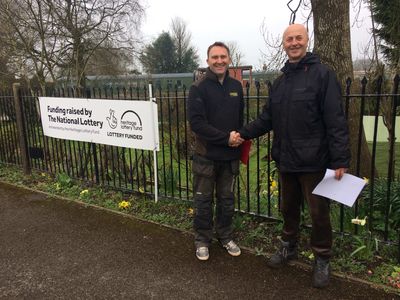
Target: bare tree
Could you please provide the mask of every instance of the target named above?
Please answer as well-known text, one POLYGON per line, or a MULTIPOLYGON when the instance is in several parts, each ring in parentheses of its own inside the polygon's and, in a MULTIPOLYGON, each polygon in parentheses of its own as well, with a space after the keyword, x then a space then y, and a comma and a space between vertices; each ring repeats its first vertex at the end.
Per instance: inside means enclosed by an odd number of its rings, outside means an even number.
POLYGON ((228 47, 230 51, 231 60, 231 64, 233 67, 237 67, 243 64, 243 61, 244 55, 240 49, 236 41, 230 41, 226 42, 226 44, 228 47))
POLYGON ((196 50, 191 44, 191 33, 188 31, 187 26, 184 20, 178 17, 174 17, 171 22, 171 36, 173 40, 176 50, 176 60, 177 58, 176 66, 177 72, 190 72, 195 70, 198 66, 198 62, 199 58, 196 50))
MULTIPOLYGON (((8 24, 3 21, 2 23, 0 19, 1 24, 0 29, 0 85, 1 87, 5 87, 9 86, 10 80, 11 79, 16 76, 15 75, 15 74, 9 70, 9 63, 11 55, 3 41, 4 36, 6 35, 9 30, 8 28, 9 28, 8 24)), ((1 6, 1 1, 0 4, 1 6)))
POLYGON ((137 32, 144 11, 138 0, 93 0, 89 1, 79 0, 44 0, 57 21, 58 27, 60 34, 63 38, 62 47, 59 51, 64 60, 59 66, 68 71, 66 75, 74 80, 76 86, 81 87, 85 86, 85 70, 90 58, 94 53, 98 49, 107 42, 119 48, 131 48, 136 40, 129 32, 137 32))
POLYGON ((9 71, 8 65, 9 57, 7 53, 8 52, 3 51, 3 49, 0 45, 0 88, 2 88, 9 87, 14 76, 13 77, 14 74, 13 73, 9 71))
POLYGON ((21 77, 25 77, 29 84, 29 73, 33 72, 36 76, 41 87, 44 91, 45 82, 48 75, 55 81, 55 62, 56 58, 55 47, 57 36, 54 32, 54 21, 42 1, 38 0, 20 0, 16 1, 6 0, 0 1, 0 22, 4 24, 0 40, 10 54, 11 58, 10 65, 13 66, 17 74, 21 77))
POLYGON ((132 52, 127 49, 118 49, 106 42, 103 46, 96 50, 90 58, 86 66, 85 74, 90 75, 123 75, 129 73, 132 68, 134 68, 134 63, 135 58, 132 52))
MULTIPOLYGON (((272 71, 274 72, 280 69, 286 60, 287 58, 282 46, 282 35, 273 35, 269 30, 264 19, 260 27, 260 32, 263 38, 265 46, 264 50, 261 50, 261 57, 263 68, 262 66, 263 71, 272 71)), ((288 23, 291 24, 295 22, 298 18, 297 14, 301 14, 301 21, 297 21, 296 23, 303 23, 306 27, 309 34, 309 40, 308 49, 311 49, 313 44, 313 33, 309 26, 309 22, 312 17, 312 11, 308 0, 289 0, 287 4, 288 7, 291 12, 290 19, 288 23)))
MULTIPOLYGON (((2 25, 7 24, 9 29, 5 35, 1 35, 0 39, 8 48, 13 57, 14 65, 29 66, 37 77, 43 88, 47 77, 57 80, 57 76, 64 76, 74 82, 75 86, 81 87, 85 86, 85 71, 92 56, 98 51, 106 49, 112 50, 125 49, 133 52, 138 41, 135 36, 138 32, 140 22, 144 12, 139 0, 0 0, 0 20, 2 25)), ((22 67, 20 73, 23 73, 22 67)))
POLYGON ((280 69, 286 60, 286 55, 282 47, 282 36, 280 35, 275 36, 271 34, 264 20, 260 27, 260 31, 264 41, 265 46, 265 50, 261 51, 261 56, 263 67, 262 66, 263 71, 275 71, 280 69))

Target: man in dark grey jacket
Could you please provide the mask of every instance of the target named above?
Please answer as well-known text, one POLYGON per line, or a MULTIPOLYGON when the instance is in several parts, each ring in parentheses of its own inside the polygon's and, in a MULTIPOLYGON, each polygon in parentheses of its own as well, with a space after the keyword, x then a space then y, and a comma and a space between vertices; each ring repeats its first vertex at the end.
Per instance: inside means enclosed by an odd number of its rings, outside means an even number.
POLYGON ((220 242, 230 255, 238 257, 241 253, 240 249, 232 239, 232 219, 234 212, 234 195, 233 190, 236 177, 239 172, 240 145, 241 139, 237 135, 235 131, 243 126, 243 109, 244 105, 242 85, 239 81, 229 76, 228 68, 230 63, 230 55, 228 47, 219 41, 208 47, 207 58, 208 67, 205 77, 194 83, 190 88, 188 100, 188 117, 191 129, 195 135, 195 149, 193 159, 193 186, 195 211, 194 222, 196 255, 199 260, 207 260, 209 256, 209 248, 213 235, 213 204, 214 190, 216 194, 216 231, 220 242))
POLYGON ((330 269, 329 260, 332 253, 332 235, 329 211, 329 200, 311 193, 322 179, 327 168, 335 169, 335 178, 339 181, 349 166, 350 160, 349 138, 347 124, 342 107, 341 91, 334 72, 320 62, 319 58, 314 54, 307 52, 308 38, 307 32, 304 26, 297 24, 292 24, 284 31, 283 46, 289 58, 282 70, 283 74, 272 85, 269 105, 264 107, 263 112, 256 120, 239 130, 240 136, 245 139, 257 137, 273 129, 274 135, 272 149, 272 156, 279 170, 282 195, 281 210, 284 221, 281 246, 278 252, 271 257, 268 263, 270 267, 279 267, 283 265, 289 260, 297 258, 297 245, 299 230, 301 203, 304 197, 309 207, 312 221, 311 247, 315 258, 313 280, 313 286, 321 288, 329 284, 330 269))

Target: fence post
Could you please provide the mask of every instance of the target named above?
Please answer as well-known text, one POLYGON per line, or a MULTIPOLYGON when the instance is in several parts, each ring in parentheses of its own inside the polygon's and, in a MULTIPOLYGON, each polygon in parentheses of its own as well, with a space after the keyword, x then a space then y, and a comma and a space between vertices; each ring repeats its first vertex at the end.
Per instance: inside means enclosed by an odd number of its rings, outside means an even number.
MULTIPOLYGON (((96 143, 90 143, 93 153, 93 158, 95 173, 95 178, 96 184, 100 184, 99 166, 98 165, 97 150, 96 143)), ((91 92, 90 88, 87 88, 86 91, 86 98, 89 99, 91 98, 91 92)))
POLYGON ((27 138, 26 131, 23 120, 22 104, 20 92, 20 83, 14 83, 13 86, 14 103, 16 114, 16 118, 17 128, 20 146, 21 155, 23 170, 25 175, 31 175, 31 168, 29 158, 29 154, 27 143, 27 138))

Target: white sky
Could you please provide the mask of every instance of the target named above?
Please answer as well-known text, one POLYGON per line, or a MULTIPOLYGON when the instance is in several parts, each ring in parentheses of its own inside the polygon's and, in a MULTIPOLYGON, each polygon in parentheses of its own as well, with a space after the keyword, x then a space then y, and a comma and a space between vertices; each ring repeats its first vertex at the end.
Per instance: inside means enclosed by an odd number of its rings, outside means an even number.
MULTIPOLYGON (((282 33, 289 23, 290 11, 286 5, 287 0, 244 1, 240 0, 203 0, 199 1, 159 0, 143 0, 146 10, 146 15, 142 27, 142 31, 146 43, 153 41, 163 31, 169 31, 171 22, 174 17, 179 17, 185 21, 188 30, 192 35, 192 45, 197 48, 200 59, 200 66, 206 66, 206 55, 207 47, 215 41, 236 42, 240 51, 244 56, 242 60, 242 65, 251 65, 256 69, 261 68, 261 52, 266 47, 260 30, 264 20, 269 32, 276 37, 282 33)), ((369 11, 364 7, 360 15, 358 23, 352 26, 351 36, 352 42, 352 53, 353 59, 363 57, 359 50, 364 48, 369 39, 368 29, 370 25, 369 11)), ((295 23, 304 21, 304 13, 298 12, 295 23)), ((353 24, 355 9, 351 8, 351 24, 353 24)), ((296 7, 297 1, 291 7, 296 7)))

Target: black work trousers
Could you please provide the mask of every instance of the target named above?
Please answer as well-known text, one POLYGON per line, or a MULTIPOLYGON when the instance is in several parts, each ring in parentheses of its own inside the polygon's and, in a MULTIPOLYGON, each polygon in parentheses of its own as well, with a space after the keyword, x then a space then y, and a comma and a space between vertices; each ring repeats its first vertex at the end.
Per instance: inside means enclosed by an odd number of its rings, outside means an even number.
POLYGON ((302 199, 304 198, 308 205, 312 223, 312 230, 310 243, 314 256, 329 258, 332 254, 332 231, 330 219, 330 200, 320 196, 311 193, 324 176, 325 171, 321 171, 310 173, 280 173, 282 198, 281 209, 284 221, 282 236, 283 241, 297 243, 299 233, 300 217, 302 199))
POLYGON ((232 220, 234 212, 234 186, 236 177, 239 172, 239 161, 215 161, 209 160, 201 156, 195 155, 193 161, 193 184, 195 213, 194 217, 195 247, 209 246, 213 237, 214 220, 213 216, 214 206, 214 193, 216 196, 216 224, 215 228, 219 241, 224 244, 232 240, 232 220))

